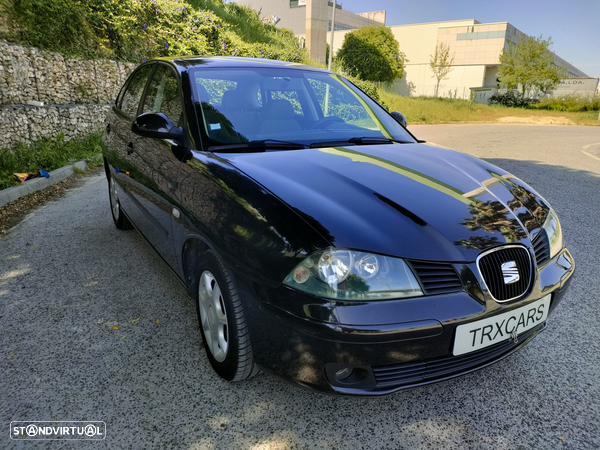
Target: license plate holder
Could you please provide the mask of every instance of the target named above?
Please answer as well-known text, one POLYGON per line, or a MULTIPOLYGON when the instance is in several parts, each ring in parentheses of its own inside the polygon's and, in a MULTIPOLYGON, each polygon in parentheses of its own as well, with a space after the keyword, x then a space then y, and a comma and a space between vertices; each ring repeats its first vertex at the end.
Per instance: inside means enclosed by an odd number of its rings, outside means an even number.
POLYGON ((546 321, 550 307, 551 295, 547 295, 539 300, 513 310, 480 320, 457 326, 452 355, 457 356, 476 351, 509 339, 517 339, 518 334, 529 330, 546 321))

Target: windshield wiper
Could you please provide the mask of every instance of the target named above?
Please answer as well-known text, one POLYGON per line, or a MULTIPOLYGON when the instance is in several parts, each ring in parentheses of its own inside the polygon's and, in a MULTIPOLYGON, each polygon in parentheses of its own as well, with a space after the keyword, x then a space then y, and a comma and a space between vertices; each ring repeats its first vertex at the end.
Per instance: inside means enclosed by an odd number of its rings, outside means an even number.
POLYGON ((218 152, 226 152, 247 149, 255 151, 264 151, 268 149, 293 150, 310 148, 306 145, 294 142, 270 139, 266 139, 264 140, 254 140, 247 142, 242 142, 224 145, 212 146, 208 148, 209 151, 218 152))
POLYGON ((337 140, 314 142, 310 144, 310 148, 316 148, 325 146, 342 145, 352 144, 353 145, 373 145, 382 144, 401 143, 399 144, 414 143, 411 141, 407 141, 399 140, 391 138, 379 137, 356 137, 345 140, 337 140))

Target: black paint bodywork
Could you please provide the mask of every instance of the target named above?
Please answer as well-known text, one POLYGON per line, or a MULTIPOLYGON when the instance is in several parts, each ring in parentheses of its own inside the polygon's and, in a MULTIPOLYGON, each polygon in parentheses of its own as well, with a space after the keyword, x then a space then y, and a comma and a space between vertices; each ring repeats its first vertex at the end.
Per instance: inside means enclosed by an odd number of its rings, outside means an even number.
MULTIPOLYGON (((354 146, 245 153, 209 153, 199 105, 194 103, 188 73, 191 67, 264 66, 267 62, 231 58, 198 58, 194 59, 165 59, 147 64, 167 64, 177 73, 184 112, 183 137, 179 142, 141 137, 130 130, 135 117, 127 117, 115 104, 107 119, 105 166, 108 174, 116 178, 122 210, 193 294, 195 264, 203 250, 213 248, 232 271, 243 300, 255 361, 264 369, 305 386, 327 392, 366 395, 386 393, 421 382, 390 388, 377 388, 369 371, 371 366, 427 360, 451 355, 455 326, 514 309, 552 293, 552 311, 560 300, 575 266, 567 251, 540 267, 535 267, 535 280, 528 296, 516 302, 498 303, 489 294, 475 263, 482 251, 509 243, 522 244, 533 256, 532 239, 540 231, 550 207, 531 187, 499 168, 465 154, 417 143, 354 146), (305 256, 332 245, 413 260, 451 262, 463 285, 461 292, 404 299, 363 302, 341 302, 314 297, 283 285, 282 281, 305 256), (362 382, 345 386, 332 381, 332 373, 345 365, 364 369, 366 374, 362 382)), ((461 368, 450 376, 481 368, 488 363, 461 368)), ((267 63, 296 70, 286 63, 267 63)), ((320 70, 302 67, 298 70, 320 70)))

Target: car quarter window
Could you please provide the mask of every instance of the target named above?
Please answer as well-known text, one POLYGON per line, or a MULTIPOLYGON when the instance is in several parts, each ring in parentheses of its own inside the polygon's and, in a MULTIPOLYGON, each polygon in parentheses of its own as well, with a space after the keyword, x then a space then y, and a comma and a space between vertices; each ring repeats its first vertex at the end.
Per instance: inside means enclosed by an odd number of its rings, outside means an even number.
POLYGON ((303 111, 300 99, 299 92, 296 90, 280 90, 276 91, 269 91, 270 97, 269 95, 270 100, 276 100, 281 99, 289 101, 294 109, 294 113, 298 115, 303 115, 303 111))
POLYGON ((126 115, 132 118, 136 118, 140 100, 149 77, 153 69, 153 65, 146 65, 139 68, 132 76, 125 90, 118 106, 126 115))
POLYGON ((142 112, 147 113, 152 112, 156 113, 160 112, 164 114, 175 124, 181 127, 183 124, 183 112, 181 100, 179 93, 178 82, 175 72, 168 66, 163 64, 159 64, 148 87, 144 100, 142 112))
POLYGON ((309 78, 309 83, 321 109, 323 116, 328 117, 333 116, 341 118, 346 122, 369 129, 376 129, 378 128, 374 120, 368 113, 368 109, 363 106, 358 96, 351 91, 347 89, 343 91, 334 85, 321 80, 309 78))
POLYGON ((213 106, 217 107, 221 106, 223 100, 223 96, 226 91, 236 90, 238 82, 229 80, 205 78, 197 78, 196 81, 201 91, 201 101, 206 102, 213 106))

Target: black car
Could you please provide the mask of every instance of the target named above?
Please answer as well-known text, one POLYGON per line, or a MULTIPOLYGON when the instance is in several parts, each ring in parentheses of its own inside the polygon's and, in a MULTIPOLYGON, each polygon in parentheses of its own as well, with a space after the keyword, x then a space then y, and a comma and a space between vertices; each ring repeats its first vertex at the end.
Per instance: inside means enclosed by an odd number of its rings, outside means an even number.
POLYGON ((313 67, 261 59, 201 57, 160 59, 142 64, 130 75, 108 116, 104 138, 107 148, 104 159, 114 223, 121 229, 136 227, 195 298, 201 330, 210 363, 220 376, 231 381, 246 379, 260 368, 307 387, 331 393, 377 395, 457 376, 486 366, 521 348, 540 332, 561 299, 573 273, 575 263, 564 245, 558 217, 546 201, 523 181, 493 165, 464 154, 420 143, 406 129, 403 115, 389 112, 342 76, 313 67))

